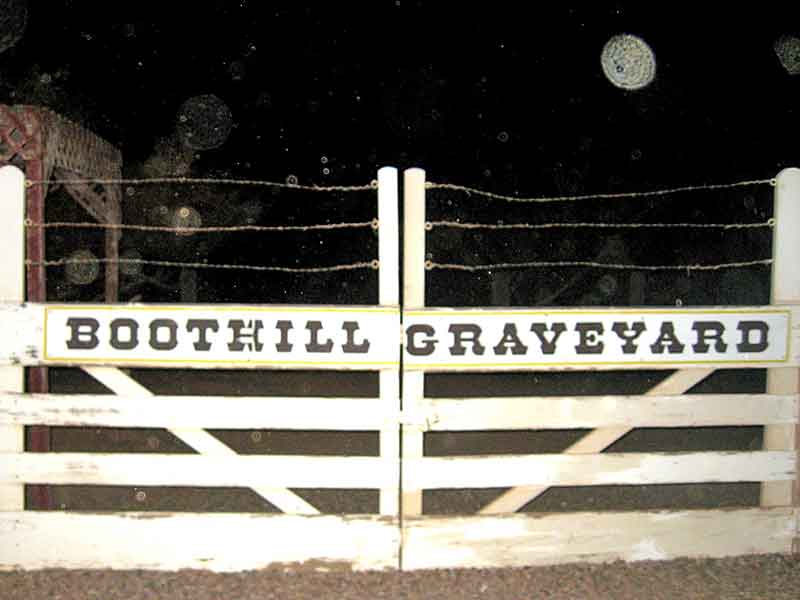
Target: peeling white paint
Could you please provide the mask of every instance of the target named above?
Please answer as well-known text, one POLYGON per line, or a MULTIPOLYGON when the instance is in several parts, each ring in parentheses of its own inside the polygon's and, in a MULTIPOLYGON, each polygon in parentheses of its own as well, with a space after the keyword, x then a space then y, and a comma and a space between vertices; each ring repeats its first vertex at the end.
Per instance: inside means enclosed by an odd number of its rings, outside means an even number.
POLYGON ((665 560, 668 558, 668 554, 662 550, 654 540, 650 539, 645 539, 635 544, 631 549, 629 556, 630 560, 634 561, 647 560, 665 560))

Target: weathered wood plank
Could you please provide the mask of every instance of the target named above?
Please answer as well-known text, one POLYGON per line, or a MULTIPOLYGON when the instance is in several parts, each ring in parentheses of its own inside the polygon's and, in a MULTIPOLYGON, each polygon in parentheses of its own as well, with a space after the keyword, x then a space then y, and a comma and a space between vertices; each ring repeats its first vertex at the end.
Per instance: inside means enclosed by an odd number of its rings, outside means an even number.
POLYGON ((408 489, 477 488, 506 487, 532 485, 552 486, 607 485, 640 485, 678 483, 783 481, 793 479, 796 471, 796 456, 794 452, 784 451, 766 452, 751 452, 641 453, 618 453, 575 455, 564 454, 434 457, 406 461, 404 468, 404 487, 408 489))
POLYGON ((141 513, 91 514, 55 512, 0 512, 0 570, 26 570, 56 568, 79 569, 137 569, 160 570, 201 569, 219 572, 230 572, 268 568, 321 569, 392 569, 397 567, 399 550, 399 529, 395 519, 384 517, 360 516, 356 517, 243 514, 141 513))
POLYGON ((463 568, 502 568, 580 562, 600 563, 614 561, 666 560, 682 557, 721 557, 753 554, 790 552, 797 523, 797 512, 790 508, 764 509, 602 513, 534 514, 513 514, 498 516, 434 517, 409 518, 404 520, 402 563, 404 569, 463 568))
POLYGON ((614 427, 672 427, 739 426, 775 424, 795 424, 798 420, 798 395, 781 395, 703 394, 675 396, 610 396, 536 397, 455 398, 425 399, 420 408, 420 418, 425 420, 429 431, 457 431, 535 429, 568 429, 614 427))
POLYGON ((342 488, 378 488, 397 484, 380 457, 287 456, 283 455, 242 455, 222 456, 175 454, 21 453, 17 454, 0 454, 0 483, 8 484, 31 483, 67 485, 118 485, 228 487, 342 488))
MULTIPOLYGON (((383 167, 378 172, 378 246, 379 268, 379 305, 395 307, 399 314, 400 294, 399 231, 399 201, 398 170, 393 167, 383 167)), ((386 462, 386 468, 393 472, 394 484, 379 491, 379 512, 383 515, 399 515, 400 506, 399 496, 400 474, 400 426, 398 420, 385 420, 379 434, 380 455, 386 462)), ((380 402, 383 412, 388 414, 397 413, 400 408, 400 380, 399 363, 395 369, 383 369, 379 375, 380 402)), ((357 411, 352 411, 342 406, 341 420, 359 421, 361 416, 356 416, 357 411)))
POLYGON ((0 393, 0 424, 97 427, 190 428, 217 429, 310 429, 352 431, 365 431, 378 430, 398 421, 398 409, 385 413, 391 404, 376 398, 249 397, 199 396, 138 396, 0 393))
MULTIPOLYGON (((392 484, 380 490, 379 501, 379 514, 394 516, 399 515, 400 509, 400 483, 401 479, 400 466, 400 425, 397 417, 399 413, 400 399, 400 375, 398 370, 384 370, 379 373, 380 399, 380 408, 387 414, 377 415, 379 419, 383 419, 383 426, 379 434, 379 444, 380 454, 387 472, 387 477, 391 480, 392 484), (395 419, 388 418, 394 412, 395 419)), ((357 407, 351 412, 345 407, 340 407, 344 414, 340 415, 341 420, 346 421, 350 419, 357 421, 361 420, 361 415, 357 416, 357 407)))
MULTIPOLYGON (((15 166, 5 166, 0 169, 0 245, 3 255, 0 265, 0 301, 22 303, 25 297, 25 229, 24 225, 25 213, 25 180, 23 172, 15 166)), ((0 452, 17 452, 23 450, 25 441, 24 428, 17 425, 0 425, 0 452)), ((18 365, 0 365, 0 391, 24 392, 25 380, 24 369, 18 365)), ((25 501, 24 487, 20 486, 0 486, 0 510, 23 510, 25 501)), ((0 342, 10 333, 4 326, 0 342)))
MULTIPOLYGON (((771 284, 771 303, 776 304, 800 304, 800 272, 797 262, 800 251, 800 234, 797 229, 800 224, 800 168, 787 168, 780 172, 775 180, 774 201, 773 257, 771 284)), ((800 482, 766 483, 761 486, 761 506, 800 506, 800 482)), ((764 428, 764 450, 800 450, 800 425, 772 425, 764 428)), ((767 377, 767 392, 780 394, 800 392, 800 371, 796 367, 769 369, 767 377)), ((798 551, 800 551, 800 538, 798 538, 798 551)))

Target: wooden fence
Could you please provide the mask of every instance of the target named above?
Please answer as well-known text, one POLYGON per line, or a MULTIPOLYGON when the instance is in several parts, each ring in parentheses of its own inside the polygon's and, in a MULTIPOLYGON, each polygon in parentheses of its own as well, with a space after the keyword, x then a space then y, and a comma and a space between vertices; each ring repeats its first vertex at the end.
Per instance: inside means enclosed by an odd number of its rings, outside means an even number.
POLYGON ((366 569, 517 566, 582 561, 635 560, 798 552, 798 405, 800 272, 794 262, 800 254, 800 169, 784 170, 776 180, 772 306, 743 308, 580 310, 426 308, 425 173, 410 168, 404 176, 403 303, 400 311, 398 185, 395 169, 381 169, 378 188, 380 305, 371 307, 82 306, 23 305, 24 179, 15 168, 0 169, 0 222, 6 255, 19 257, 0 264, 4 341, 0 342, 0 493, 0 568, 123 568, 245 570, 279 564, 366 569), (338 331, 339 348, 313 361, 311 368, 379 371, 378 398, 305 398, 157 397, 115 366, 165 364, 152 353, 167 352, 171 364, 190 368, 309 368, 309 349, 295 339, 298 354, 239 347, 235 361, 230 346, 201 336, 187 319, 218 323, 245 320, 243 314, 272 326, 279 346, 288 329, 277 322, 295 320, 294 331, 338 331), (24 511, 24 484, 248 486, 288 514, 98 513, 24 511), (426 395, 425 372, 551 371, 666 368, 675 371, 643 395, 445 398, 426 395), (516 512, 552 486, 636 485, 710 482, 761 482, 761 506, 752 508, 607 512, 527 513, 516 512), (193 455, 147 454, 25 453, 23 427, 34 425, 92 427, 164 427, 198 452, 193 455), (239 455, 205 431, 209 429, 306 429, 380 432, 379 457, 239 455), (763 449, 729 452, 603 452, 636 427, 765 426, 763 449), (591 430, 559 454, 425 456, 424 435, 439 432, 562 430, 591 430), (78 365, 117 395, 25 395, 23 368, 43 364, 78 365), (380 490, 380 515, 322 515, 291 488, 367 488, 380 490), (687 394, 718 368, 769 368, 767 391, 759 394, 687 394), (477 514, 449 516, 424 513, 424 490, 501 488, 477 514), (134 349, 132 323, 150 334, 150 349, 134 349), (202 358, 210 347, 216 363, 202 358))
POLYGON ((416 424, 403 426, 403 539, 401 561, 403 568, 505 567, 566 562, 657 559, 798 551, 798 347, 798 304, 800 300, 800 273, 795 264, 800 252, 800 169, 787 169, 778 176, 775 186, 772 307, 706 310, 572 310, 426 309, 426 186, 424 170, 410 169, 404 177, 404 327, 407 333, 403 373, 403 412, 414 415, 416 424), (722 322, 726 311, 758 320, 767 312, 785 314, 785 325, 778 327, 788 339, 780 355, 761 362, 754 354, 690 353, 608 356, 608 340, 601 355, 600 324, 616 321, 645 323, 656 314, 673 322, 699 315, 702 322, 722 322), (679 369, 641 396, 511 397, 428 398, 425 393, 425 372, 456 372, 630 369, 679 369), (516 513, 552 486, 579 486, 690 483, 705 482, 763 482, 761 507, 741 509, 597 512, 558 514, 516 513), (424 457, 424 433, 446 431, 579 429, 591 430, 558 454, 424 457), (636 427, 690 427, 765 425, 764 449, 750 452, 608 453, 603 451, 636 427), (504 488, 474 516, 447 517, 423 514, 423 491, 444 488, 504 488), (752 395, 685 394, 717 368, 768 367, 768 393, 752 395), (566 332, 580 319, 592 322, 585 355, 552 351, 531 356, 521 338, 533 320, 551 337, 532 336, 535 344, 554 339, 554 322, 567 322, 566 332), (420 325, 416 354, 410 355, 413 327, 420 325), (492 353, 492 344, 500 340, 502 354, 492 353))
POLYGON ((399 332, 398 190, 396 169, 380 170, 376 202, 379 224, 379 303, 378 307, 106 305, 23 305, 24 178, 16 168, 0 169, 0 216, 5 257, 0 272, 3 320, 0 414, 0 566, 5 569, 66 568, 122 568, 240 570, 304 563, 360 569, 393 568, 399 561, 399 340, 375 340, 369 353, 358 353, 365 343, 351 324, 366 319, 381 331, 399 332), (209 368, 354 369, 379 372, 379 394, 377 398, 229 397, 158 397, 117 367, 122 365, 209 368), (24 511, 24 484, 126 485, 247 487, 286 514, 214 514, 127 512, 90 514, 71 511, 24 511), (197 454, 63 453, 25 453, 23 427, 34 425, 86 427, 164 427, 197 454), (205 430, 211 428, 370 431, 379 432, 380 456, 286 456, 240 455, 205 430), (117 395, 32 395, 23 393, 23 368, 40 364, 77 365, 117 395), (332 324, 356 349, 348 356, 339 348, 312 355, 299 340, 286 355, 257 351, 260 322, 285 327, 294 320, 300 333, 308 326, 323 351, 327 344, 321 328, 332 324), (291 488, 367 488, 379 490, 379 515, 325 515, 291 488), (237 349, 213 333, 236 319, 237 349), (96 337, 85 323, 96 315, 96 337), (199 324, 187 338, 189 317, 199 324), (70 339, 58 332, 70 331, 69 323, 75 323, 70 339), (169 336, 180 335, 180 345, 169 336))

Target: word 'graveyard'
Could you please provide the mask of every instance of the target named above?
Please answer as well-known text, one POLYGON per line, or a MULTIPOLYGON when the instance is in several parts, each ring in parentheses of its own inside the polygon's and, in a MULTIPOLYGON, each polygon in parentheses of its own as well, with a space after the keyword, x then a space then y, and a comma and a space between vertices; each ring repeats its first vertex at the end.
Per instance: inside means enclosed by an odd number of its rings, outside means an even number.
POLYGON ((790 311, 749 309, 645 310, 561 310, 533 311, 529 310, 483 311, 444 310, 410 311, 405 318, 405 368, 433 370, 466 369, 498 369, 568 367, 602 368, 618 365, 668 365, 695 363, 766 363, 787 361, 789 356, 790 311))

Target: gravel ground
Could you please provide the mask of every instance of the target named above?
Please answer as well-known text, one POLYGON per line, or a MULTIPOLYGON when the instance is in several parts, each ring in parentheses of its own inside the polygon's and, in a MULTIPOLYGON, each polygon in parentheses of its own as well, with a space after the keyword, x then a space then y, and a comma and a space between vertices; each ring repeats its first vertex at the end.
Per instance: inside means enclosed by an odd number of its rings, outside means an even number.
POLYGON ((186 600, 310 599, 315 598, 359 599, 389 598, 408 599, 507 599, 548 598, 556 600, 579 599, 639 599, 728 599, 795 600, 800 597, 800 556, 764 555, 723 559, 656 561, 633 563, 616 562, 604 565, 577 564, 546 567, 494 570, 450 570, 397 572, 338 573, 262 571, 233 574, 216 574, 199 571, 164 572, 140 571, 76 571, 54 570, 0 573, 0 592, 5 600, 139 599, 186 600))

